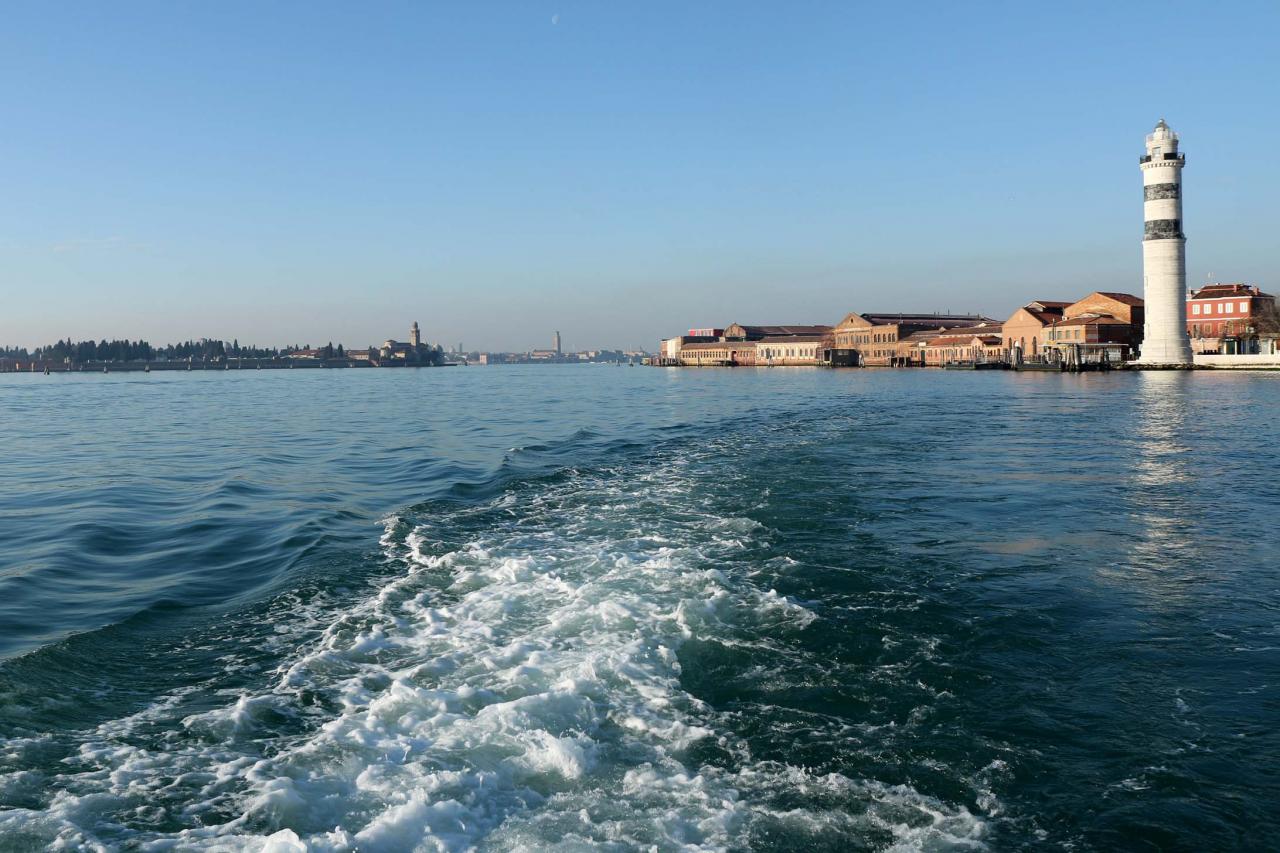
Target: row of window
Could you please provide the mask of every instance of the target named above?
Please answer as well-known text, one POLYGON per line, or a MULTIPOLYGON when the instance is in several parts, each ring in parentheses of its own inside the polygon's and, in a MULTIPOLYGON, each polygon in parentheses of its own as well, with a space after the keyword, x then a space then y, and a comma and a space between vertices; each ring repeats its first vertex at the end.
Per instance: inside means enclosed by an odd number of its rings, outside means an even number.
POLYGON ((1196 338, 1230 336, 1247 332, 1246 323, 1242 321, 1235 322, 1196 324, 1192 324, 1190 328, 1190 336, 1196 338))
POLYGON ((842 344, 852 345, 872 343, 894 343, 898 340, 896 334, 889 332, 883 333, 871 333, 849 334, 837 335, 838 342, 842 344))
MULTIPOLYGON (((1204 303, 1202 312, 1202 303, 1197 302, 1193 302, 1191 312, 1193 315, 1210 314, 1214 313, 1214 304, 1204 303)), ((1215 304, 1217 307, 1216 314, 1232 313, 1233 303, 1228 302, 1224 303, 1220 302, 1215 304)), ((1249 301, 1242 301, 1238 303, 1238 312, 1247 314, 1249 311, 1249 301)))
MULTIPOLYGON (((708 360, 726 360, 733 356, 742 357, 748 354, 748 350, 721 350, 683 350, 681 355, 684 359, 697 361, 708 360)), ((777 358, 816 358, 816 348, 791 347, 785 348, 768 348, 758 352, 765 359, 777 358)))

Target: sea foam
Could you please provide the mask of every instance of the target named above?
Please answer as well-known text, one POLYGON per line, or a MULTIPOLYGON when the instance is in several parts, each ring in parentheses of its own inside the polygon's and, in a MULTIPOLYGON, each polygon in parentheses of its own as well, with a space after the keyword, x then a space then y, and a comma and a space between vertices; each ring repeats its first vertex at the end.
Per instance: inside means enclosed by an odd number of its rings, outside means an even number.
POLYGON ((685 642, 764 630, 801 630, 817 617, 808 608, 754 584, 733 563, 765 531, 756 521, 721 514, 696 496, 696 484, 674 466, 662 471, 580 473, 559 484, 524 488, 451 516, 413 515, 388 520, 380 545, 391 576, 370 596, 330 613, 314 640, 286 654, 270 682, 207 710, 183 714, 185 693, 175 693, 137 715, 87 731, 44 809, 0 813, 0 833, 65 849, 172 849, 354 851, 624 848, 722 850, 745 845, 762 826, 804 837, 854 838, 870 830, 888 834, 906 847, 980 845, 985 827, 979 818, 911 790, 752 760, 738 736, 709 708, 682 687, 680 649, 685 642), (181 719, 173 738, 139 747, 136 730, 168 715, 181 719), (740 757, 733 768, 702 765, 693 753, 704 742, 740 757), (779 792, 826 791, 811 808, 774 807, 779 792), (281 718, 302 720, 291 735, 275 734, 281 718))

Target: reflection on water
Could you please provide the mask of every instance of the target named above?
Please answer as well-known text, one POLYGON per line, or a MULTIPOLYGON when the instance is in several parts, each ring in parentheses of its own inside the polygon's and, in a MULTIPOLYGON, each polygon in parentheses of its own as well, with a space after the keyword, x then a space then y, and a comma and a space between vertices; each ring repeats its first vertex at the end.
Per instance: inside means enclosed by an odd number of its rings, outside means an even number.
POLYGON ((1161 570, 1176 562, 1189 562, 1194 558, 1195 542, 1187 530, 1191 519, 1187 504, 1190 496, 1185 486, 1192 478, 1190 466, 1193 461, 1187 441, 1189 397, 1188 389, 1195 376, 1186 371, 1144 371, 1139 374, 1135 416, 1136 459, 1133 479, 1134 505, 1133 516, 1134 538, 1133 561, 1140 572, 1161 570))

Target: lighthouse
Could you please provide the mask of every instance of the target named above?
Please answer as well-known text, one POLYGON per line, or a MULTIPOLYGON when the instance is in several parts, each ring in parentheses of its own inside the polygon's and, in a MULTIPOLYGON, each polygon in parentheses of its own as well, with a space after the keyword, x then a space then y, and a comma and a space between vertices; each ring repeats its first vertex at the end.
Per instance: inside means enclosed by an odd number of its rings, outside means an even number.
POLYGON ((1185 159, 1178 149, 1178 138, 1162 118, 1146 139, 1146 154, 1139 159, 1143 177, 1144 203, 1143 268, 1144 277, 1145 327, 1139 363, 1144 365, 1178 367, 1191 365, 1193 361, 1186 325, 1185 236, 1182 229, 1181 180, 1185 159))

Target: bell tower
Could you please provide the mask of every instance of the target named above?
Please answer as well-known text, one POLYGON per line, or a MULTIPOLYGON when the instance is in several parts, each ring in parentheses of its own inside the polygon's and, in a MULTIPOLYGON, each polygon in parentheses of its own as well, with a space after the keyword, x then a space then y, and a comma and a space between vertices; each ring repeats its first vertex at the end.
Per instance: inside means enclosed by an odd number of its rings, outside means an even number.
POLYGON ((416 350, 421 344, 421 340, 419 326, 416 320, 414 321, 411 328, 410 337, 410 343, 416 350))

